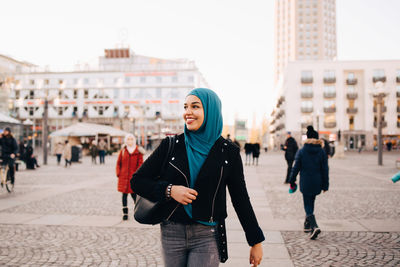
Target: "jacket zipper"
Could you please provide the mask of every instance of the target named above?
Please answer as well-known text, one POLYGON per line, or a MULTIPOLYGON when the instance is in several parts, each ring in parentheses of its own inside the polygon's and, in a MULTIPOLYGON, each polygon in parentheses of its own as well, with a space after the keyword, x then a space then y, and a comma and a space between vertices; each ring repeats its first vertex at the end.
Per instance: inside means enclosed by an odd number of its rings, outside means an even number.
POLYGON ((222 179, 223 173, 223 165, 221 168, 220 177, 218 183, 213 199, 212 205, 211 216, 209 221, 210 223, 214 222, 213 218, 214 208, 216 196, 222 179))
MULTIPOLYGON (((185 178, 186 182, 189 188, 189 186, 188 180, 185 174, 178 168, 173 164, 170 162, 168 163, 171 165, 182 174, 185 178)), ((179 202, 176 206, 166 219, 168 221, 173 214, 175 212, 179 205, 179 202)))

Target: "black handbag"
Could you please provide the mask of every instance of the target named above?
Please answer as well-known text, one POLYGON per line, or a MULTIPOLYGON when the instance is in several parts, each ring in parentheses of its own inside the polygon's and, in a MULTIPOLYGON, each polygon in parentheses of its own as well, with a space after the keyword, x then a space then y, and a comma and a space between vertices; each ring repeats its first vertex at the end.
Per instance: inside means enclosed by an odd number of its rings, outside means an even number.
MULTIPOLYGON (((154 202, 143 197, 137 194, 134 211, 134 217, 136 221, 142 224, 149 224, 153 225, 158 224, 162 222, 164 218, 163 217, 166 201, 162 201, 154 202)), ((174 146, 175 140, 175 136, 169 137, 168 138, 168 151, 165 158, 158 178, 160 178, 166 169, 166 165, 171 154, 174 146)))

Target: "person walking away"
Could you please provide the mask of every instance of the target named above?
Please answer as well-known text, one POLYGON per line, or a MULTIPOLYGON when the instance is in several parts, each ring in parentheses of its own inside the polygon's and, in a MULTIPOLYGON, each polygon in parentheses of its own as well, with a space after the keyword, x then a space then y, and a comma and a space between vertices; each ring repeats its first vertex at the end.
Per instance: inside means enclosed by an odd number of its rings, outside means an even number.
POLYGON ((302 149, 296 154, 295 163, 290 178, 290 188, 296 188, 296 176, 300 171, 300 190, 303 195, 303 202, 306 215, 304 226, 304 232, 310 233, 310 239, 316 239, 321 232, 321 231, 317 224, 314 213, 314 209, 316 196, 322 192, 320 191, 326 192, 329 188, 329 170, 327 156, 323 149, 324 142, 319 139, 318 133, 314 130, 312 126, 307 126, 307 139, 302 149))
POLYGON ((16 171, 18 171, 19 165, 19 163, 23 162, 26 166, 25 159, 25 151, 26 149, 25 144, 23 140, 21 140, 18 145, 18 150, 17 157, 18 161, 15 162, 15 167, 16 171))
POLYGON ((297 153, 298 147, 296 140, 291 136, 291 132, 287 132, 287 138, 284 145, 283 144, 283 149, 285 152, 285 159, 287 162, 287 173, 285 181, 285 184, 289 183, 290 176, 292 169, 292 168, 296 153, 297 153))
POLYGON ((90 148, 90 153, 92 161, 92 164, 97 164, 97 160, 98 150, 96 143, 95 139, 94 141, 93 139, 92 144, 90 148))
POLYGON ((30 145, 28 145, 26 149, 25 156, 26 168, 29 169, 35 169, 35 164, 33 160, 34 155, 33 154, 34 151, 32 146, 30 145))
POLYGON ((246 165, 250 165, 253 149, 253 148, 252 144, 248 143, 245 143, 244 148, 246 157, 245 164, 246 165))
POLYGON ((161 224, 161 241, 162 253, 165 267, 192 267, 197 266, 214 267, 219 265, 219 260, 224 263, 227 258, 227 248, 224 221, 227 216, 226 205, 226 186, 229 190, 230 197, 241 224, 245 232, 247 241, 250 246, 250 264, 258 267, 262 258, 262 242, 265 238, 254 213, 247 191, 244 178, 243 167, 239 148, 221 136, 223 125, 220 99, 211 89, 198 88, 192 90, 185 99, 183 118, 185 123, 184 132, 173 139, 174 145, 165 165, 165 169, 161 170, 164 161, 167 156, 170 139, 166 138, 135 173, 131 180, 132 189, 139 195, 153 201, 165 201, 164 214, 164 220, 161 224), (163 177, 157 178, 162 171, 163 177))
POLYGON ((255 161, 257 166, 258 166, 258 160, 260 153, 260 145, 259 143, 255 143, 254 145, 253 143, 253 154, 252 152, 253 158, 253 165, 255 165, 255 161))
POLYGON ((361 153, 363 149, 363 144, 361 139, 359 139, 358 142, 357 146, 358 144, 358 153, 361 153))
POLYGON ((3 132, 0 136, 1 156, 2 161, 2 165, 8 165, 9 169, 11 184, 14 185, 15 181, 15 171, 14 164, 15 160, 18 150, 18 146, 16 141, 11 132, 11 128, 10 127, 6 127, 3 132))
POLYGON ((105 156, 106 152, 107 144, 104 140, 105 139, 101 139, 98 145, 98 152, 99 156, 100 164, 105 164, 105 156))
POLYGON ((55 149, 55 153, 57 158, 57 165, 60 165, 61 161, 61 158, 63 153, 64 147, 61 142, 58 142, 56 145, 55 149))
POLYGON ((130 186, 130 181, 133 175, 136 171, 143 163, 143 155, 145 152, 144 148, 140 147, 136 145, 136 138, 131 134, 125 135, 125 141, 123 146, 119 154, 116 166, 116 174, 118 178, 118 191, 122 193, 122 200, 123 220, 128 220, 128 207, 127 202, 128 194, 130 194, 135 203, 136 199, 136 194, 132 190, 130 186))
POLYGON ((320 139, 324 142, 323 148, 326 154, 328 159, 331 157, 331 149, 328 141, 324 138, 320 139))
POLYGON ((71 166, 72 153, 71 149, 71 145, 70 145, 68 140, 66 140, 65 143, 63 151, 63 156, 65 160, 65 167, 71 166))

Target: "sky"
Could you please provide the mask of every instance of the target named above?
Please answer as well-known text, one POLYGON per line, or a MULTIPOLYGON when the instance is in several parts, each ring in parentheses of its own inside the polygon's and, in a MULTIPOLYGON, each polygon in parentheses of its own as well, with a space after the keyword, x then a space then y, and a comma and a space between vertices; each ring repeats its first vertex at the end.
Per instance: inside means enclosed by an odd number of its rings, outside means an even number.
MULTIPOLYGON (((186 58, 194 60, 213 90, 217 92, 222 100, 224 119, 228 124, 232 124, 234 118, 248 119, 250 126, 254 117, 260 122, 263 116, 269 116, 274 104, 273 71, 274 39, 274 0, 268 0, 167 0, 115 0, 111 1, 93 0, 3 0, 2 5, 0 45, 0 53, 41 66, 49 66, 55 69, 71 69, 74 64, 88 62, 93 64, 103 54, 105 48, 114 48, 122 45, 129 46, 136 54, 164 58, 186 58)), ((400 0, 336 0, 338 53, 338 60, 387 59, 400 59, 400 37, 398 33, 400 28, 400 0)))

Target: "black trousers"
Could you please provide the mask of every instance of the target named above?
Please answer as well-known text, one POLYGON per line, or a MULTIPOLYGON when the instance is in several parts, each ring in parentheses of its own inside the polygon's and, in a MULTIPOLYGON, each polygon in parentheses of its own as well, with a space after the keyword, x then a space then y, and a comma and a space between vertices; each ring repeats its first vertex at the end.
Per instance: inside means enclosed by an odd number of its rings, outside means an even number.
POLYGON ((287 169, 287 173, 285 183, 289 183, 290 176, 292 169, 294 160, 292 159, 286 159, 288 167, 287 169))
POLYGON ((3 165, 7 164, 9 169, 8 172, 10 175, 10 180, 13 185, 15 181, 15 170, 14 165, 15 159, 13 159, 8 156, 9 157, 4 157, 3 160, 3 165))
MULTIPOLYGON (((122 193, 122 203, 123 207, 127 207, 127 200, 128 194, 124 193, 122 193)), ((132 193, 130 194, 134 202, 136 201, 136 194, 134 193, 132 193)))

